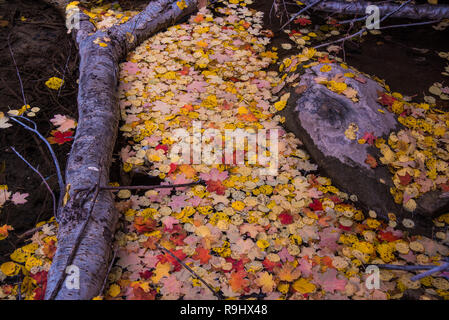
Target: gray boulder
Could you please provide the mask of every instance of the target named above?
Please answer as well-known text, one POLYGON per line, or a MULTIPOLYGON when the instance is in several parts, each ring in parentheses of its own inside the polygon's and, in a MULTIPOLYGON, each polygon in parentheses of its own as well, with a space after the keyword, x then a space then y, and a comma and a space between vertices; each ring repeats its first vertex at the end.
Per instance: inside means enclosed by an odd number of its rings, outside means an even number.
POLYGON ((412 219, 415 223, 414 232, 427 233, 431 232, 433 225, 431 218, 448 208, 449 199, 437 192, 433 192, 418 199, 418 209, 412 213, 405 210, 402 206, 395 203, 389 191, 393 185, 392 176, 386 166, 380 163, 377 167, 373 168, 365 162, 369 154, 378 158, 379 153, 378 149, 368 143, 360 144, 356 141, 366 133, 371 133, 375 136, 387 138, 390 132, 399 130, 401 126, 396 120, 394 115, 387 111, 379 113, 378 91, 385 91, 378 83, 360 74, 353 78, 344 77, 347 85, 357 91, 358 102, 354 102, 347 97, 329 90, 326 86, 315 81, 316 77, 325 77, 330 79, 339 74, 343 74, 350 71, 335 64, 331 64, 332 70, 328 72, 321 72, 322 63, 309 69, 301 77, 299 85, 294 88, 286 88, 291 94, 286 107, 280 114, 286 117, 285 128, 294 133, 303 143, 311 156, 325 175, 332 179, 333 183, 343 191, 357 196, 360 206, 368 210, 374 210, 380 217, 387 218, 387 213, 391 212, 395 213, 400 223, 404 218, 412 219), (356 134, 357 138, 353 140, 346 137, 344 132, 354 123, 358 128, 356 134))

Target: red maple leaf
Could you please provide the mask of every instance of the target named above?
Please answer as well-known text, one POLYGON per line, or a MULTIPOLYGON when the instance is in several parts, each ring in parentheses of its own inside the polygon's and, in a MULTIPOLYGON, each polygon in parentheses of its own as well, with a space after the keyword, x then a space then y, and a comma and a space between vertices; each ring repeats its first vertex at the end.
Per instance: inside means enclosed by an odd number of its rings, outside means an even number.
POLYGON ((169 175, 174 172, 177 168, 177 164, 175 163, 171 163, 170 165, 170 169, 168 173, 166 174, 169 175))
POLYGON ((164 154, 167 154, 168 148, 168 146, 166 145, 160 144, 154 148, 156 149, 154 150, 160 150, 160 149, 164 151, 164 154))
POLYGON ((299 18, 295 20, 294 19, 294 23, 299 24, 302 26, 305 26, 311 24, 311 20, 310 20, 306 18, 299 18))
POLYGON ((384 92, 378 92, 378 97, 379 95, 378 101, 383 105, 392 106, 392 105, 397 99, 388 94, 387 94, 384 92))
POLYGON ((201 247, 197 247, 195 251, 197 252, 192 256, 192 259, 197 260, 199 260, 201 264, 206 264, 210 260, 211 256, 208 250, 201 247))
POLYGON ((155 300, 156 295, 156 291, 154 290, 150 290, 149 292, 145 292, 141 287, 136 285, 136 286, 133 287, 133 298, 130 299, 133 300, 155 300))
POLYGON ((190 70, 191 69, 187 66, 184 66, 182 70, 178 72, 182 75, 188 75, 190 70))
MULTIPOLYGON (((156 257, 159 259, 160 263, 170 262, 174 267, 176 267, 180 266, 180 264, 177 259, 174 258, 171 254, 167 253, 163 254, 161 254, 156 257)), ((185 259, 187 255, 181 250, 183 249, 181 249, 174 251, 175 250, 170 250, 170 252, 180 260, 182 260, 181 261, 185 259)))
POLYGON ((221 181, 217 181, 210 180, 206 181, 207 187, 207 191, 210 192, 214 192, 219 195, 224 195, 225 193, 226 187, 223 185, 222 185, 221 181))
POLYGON ((144 272, 140 272, 139 274, 142 279, 147 280, 151 277, 152 277, 153 273, 153 272, 149 270, 145 270, 144 272))
POLYGON ((153 250, 156 250, 157 248, 156 244, 157 244, 159 240, 158 238, 154 236, 150 236, 146 241, 141 244, 146 248, 153 250))
POLYGON ((314 199, 312 203, 310 205, 309 203, 309 208, 315 211, 322 211, 323 209, 322 203, 318 199, 314 199))
POLYGON ((34 274, 31 274, 31 278, 33 278, 37 283, 37 284, 41 285, 47 282, 47 271, 41 271, 34 274))
POLYGON ((379 239, 385 241, 391 242, 400 239, 400 237, 393 235, 393 233, 389 231, 385 232, 386 231, 379 231, 378 236, 379 239))
POLYGON ((61 132, 57 130, 54 130, 50 132, 52 136, 46 139, 52 144, 54 144, 56 143, 60 145, 64 144, 66 142, 73 140, 72 134, 73 136, 73 131, 69 130, 65 132, 61 132))
POLYGON ((276 267, 280 267, 282 264, 278 262, 273 262, 267 258, 265 258, 265 259, 262 263, 266 270, 270 272, 273 272, 273 269, 276 267))
POLYGON ((373 145, 375 140, 377 139, 377 137, 373 135, 373 132, 369 133, 370 132, 365 132, 364 136, 361 138, 364 139, 368 144, 373 145))
POLYGON ((149 218, 140 217, 136 217, 134 221, 134 226, 138 233, 142 233, 154 231, 157 225, 157 221, 153 219, 149 218))
POLYGON ((400 180, 400 184, 405 186, 409 184, 411 182, 412 178, 407 172, 404 176, 397 175, 400 180))
POLYGON ((285 225, 291 224, 293 221, 293 216, 286 211, 284 211, 278 216, 282 224, 285 225))
POLYGON ((170 241, 174 243, 174 244, 178 246, 182 246, 185 245, 184 240, 187 236, 188 235, 184 232, 179 232, 181 233, 175 233, 170 236, 170 241))
POLYGON ((43 300, 45 295, 45 289, 43 288, 37 287, 39 288, 34 289, 33 294, 34 292, 34 296, 33 299, 36 300, 43 300))

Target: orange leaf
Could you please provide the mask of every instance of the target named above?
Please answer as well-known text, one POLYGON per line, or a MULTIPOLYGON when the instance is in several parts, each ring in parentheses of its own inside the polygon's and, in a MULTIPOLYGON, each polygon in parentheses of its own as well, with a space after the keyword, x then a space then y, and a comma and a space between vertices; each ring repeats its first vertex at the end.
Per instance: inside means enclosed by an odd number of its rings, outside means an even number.
POLYGON ((183 164, 178 167, 181 173, 185 173, 184 174, 187 179, 191 179, 195 177, 196 173, 196 171, 192 166, 185 164, 183 164))
POLYGON ((246 272, 242 270, 238 270, 240 271, 234 272, 232 273, 230 278, 229 283, 231 287, 234 292, 242 292, 244 288, 248 285, 249 281, 245 279, 244 279, 246 275, 246 272))
POLYGON ((372 155, 368 154, 366 158, 365 163, 369 165, 372 169, 376 168, 378 164, 376 160, 372 155))
POLYGON ((277 274, 280 280, 283 281, 292 282, 298 278, 301 274, 301 272, 298 268, 294 268, 290 263, 286 263, 278 270, 277 274))

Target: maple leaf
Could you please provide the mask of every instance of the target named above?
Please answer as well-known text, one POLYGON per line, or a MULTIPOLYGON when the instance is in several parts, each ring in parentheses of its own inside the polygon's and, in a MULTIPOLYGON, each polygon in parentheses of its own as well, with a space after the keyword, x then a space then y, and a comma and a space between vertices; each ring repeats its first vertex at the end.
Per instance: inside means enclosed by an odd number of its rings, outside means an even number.
MULTIPOLYGON (((164 263, 167 261, 172 264, 175 268, 179 266, 180 266, 180 264, 177 259, 176 259, 170 254, 166 252, 165 251, 164 255, 159 255, 158 257, 160 261, 160 262, 164 263)), ((171 253, 180 260, 184 260, 187 256, 183 251, 184 250, 181 249, 177 250, 170 250, 171 253)))
POLYGON ((150 290, 149 292, 145 292, 145 290, 139 286, 134 286, 133 289, 133 295, 131 298, 131 300, 155 300, 157 292, 154 290, 150 290))
POLYGON ((322 273, 315 272, 314 277, 314 282, 320 285, 322 289, 328 292, 340 291, 345 290, 345 288, 347 281, 346 279, 338 279, 337 276, 337 270, 335 269, 328 269, 326 272, 322 273))
POLYGON ((24 204, 28 201, 26 199, 29 195, 28 193, 24 193, 22 194, 18 192, 17 192, 12 195, 11 200, 15 205, 24 204))
POLYGON ((400 184, 404 186, 409 185, 412 179, 413 178, 409 175, 408 171, 404 176, 398 175, 398 177, 400 180, 400 184))
POLYGON ((47 258, 52 259, 56 251, 56 242, 53 240, 50 241, 44 244, 43 249, 42 247, 42 252, 44 253, 47 258))
POLYGON ((185 178, 190 179, 194 178, 196 175, 196 171, 191 165, 183 164, 181 165, 178 166, 178 167, 181 173, 182 172, 185 176, 185 178))
POLYGON ((186 202, 187 196, 185 195, 178 195, 180 196, 175 196, 171 197, 171 200, 168 205, 172 208, 172 210, 176 212, 180 212, 182 208, 183 208, 189 204, 186 202))
POLYGON ((299 24, 302 26, 304 26, 308 25, 312 23, 310 19, 300 17, 300 18, 295 19, 294 22, 294 23, 299 24))
POLYGON ((159 263, 155 268, 153 277, 151 279, 155 284, 159 283, 160 280, 165 276, 169 276, 170 267, 170 263, 159 263))
POLYGON ((192 256, 192 259, 197 260, 199 260, 201 264, 207 264, 210 259, 212 256, 210 255, 209 250, 205 249, 201 247, 197 247, 195 250, 196 253, 192 256))
POLYGON ((225 193, 226 187, 220 182, 222 181, 218 181, 208 180, 210 181, 206 181, 207 187, 207 191, 210 192, 214 192, 218 195, 224 195, 225 193))
POLYGON ((133 224, 138 233, 142 233, 154 231, 157 225, 157 221, 153 219, 149 218, 139 217, 135 217, 134 222, 134 224, 133 224))
POLYGON ((54 144, 56 143, 60 145, 64 144, 66 142, 73 140, 73 132, 70 130, 69 130, 65 132, 61 132, 57 130, 50 131, 52 136, 46 139, 52 144, 54 144))
POLYGON ((10 231, 14 230, 12 226, 5 224, 4 225, 0 227, 0 240, 3 240, 7 238, 9 234, 8 231, 10 231))
POLYGON ((295 280, 301 275, 301 271, 297 268, 294 268, 290 263, 286 263, 282 265, 282 267, 277 270, 277 275, 281 281, 284 281, 291 282, 295 280))
POLYGON ((240 271, 232 272, 230 277, 229 282, 228 282, 234 292, 243 292, 244 288, 249 284, 249 280, 245 279, 246 273, 244 270, 238 270, 240 271))
POLYGON ((293 217, 289 212, 285 211, 278 215, 278 217, 279 219, 283 225, 287 225, 293 223, 293 217))
POLYGON ((379 97, 378 101, 383 105, 390 106, 390 108, 397 99, 388 94, 387 94, 384 92, 382 92, 378 91, 378 97, 379 97))
POLYGON ((167 216, 162 219, 162 222, 166 228, 166 229, 170 230, 173 229, 173 225, 179 223, 179 220, 170 216, 167 216))
POLYGON ((168 294, 172 294, 177 295, 181 294, 181 290, 182 282, 178 281, 176 277, 177 276, 171 275, 170 276, 163 278, 160 282, 162 286, 162 292, 168 294))
POLYGON ((258 284, 261 288, 263 293, 267 293, 272 292, 276 285, 275 281, 273 279, 273 275, 272 275, 267 272, 260 272, 256 280, 257 286, 258 284))
POLYGON ((76 127, 76 121, 64 115, 57 114, 49 121, 52 122, 55 126, 59 127, 56 129, 61 132, 65 132, 76 127))
POLYGON ((369 165, 372 169, 376 168, 378 164, 376 160, 372 155, 368 154, 365 160, 365 163, 369 165))
POLYGON ((206 91, 206 87, 208 86, 208 83, 204 81, 194 81, 186 87, 186 88, 188 92, 196 91, 200 93, 202 93, 206 91))
POLYGON ((200 174, 200 178, 206 181, 221 181, 225 180, 228 176, 228 172, 226 171, 222 171, 222 172, 215 168, 212 168, 209 173, 202 173, 200 174))
POLYGON ((322 211, 323 209, 323 207, 321 201, 317 199, 313 199, 313 201, 310 205, 309 203, 309 208, 315 211, 322 211))
POLYGON ((4 203, 10 199, 11 193, 12 192, 9 192, 5 189, 0 189, 0 207, 3 206, 4 203))
POLYGON ((372 134, 374 133, 365 132, 364 136, 361 138, 364 139, 368 144, 373 145, 375 140, 378 138, 372 134))
POLYGON ((239 230, 241 234, 249 233, 250 237, 252 238, 256 238, 259 233, 264 231, 264 230, 261 225, 255 224, 251 224, 248 223, 241 225, 239 230))

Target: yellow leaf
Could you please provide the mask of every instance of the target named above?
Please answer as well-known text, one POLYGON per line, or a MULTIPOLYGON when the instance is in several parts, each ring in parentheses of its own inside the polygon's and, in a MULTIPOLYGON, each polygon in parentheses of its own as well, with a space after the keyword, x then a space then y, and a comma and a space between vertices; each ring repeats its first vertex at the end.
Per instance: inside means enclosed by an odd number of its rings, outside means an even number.
POLYGON ((121 291, 121 290, 120 286, 116 284, 112 284, 109 289, 108 291, 108 295, 112 297, 115 297, 119 295, 121 291))
POLYGON ((293 287, 296 291, 301 293, 302 294, 312 293, 315 292, 316 288, 316 286, 307 280, 303 278, 300 279, 294 282, 293 287))
POLYGON ((167 262, 168 263, 159 263, 154 271, 154 274, 151 279, 155 284, 159 283, 160 280, 165 276, 169 276, 170 266, 171 265, 167 262))

